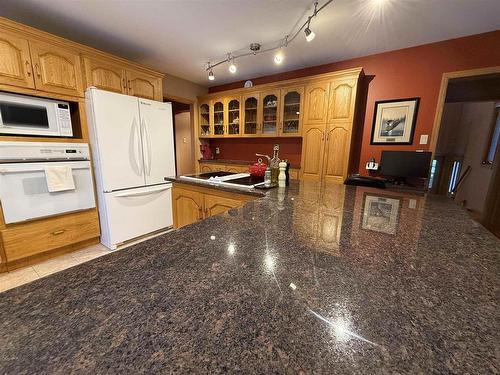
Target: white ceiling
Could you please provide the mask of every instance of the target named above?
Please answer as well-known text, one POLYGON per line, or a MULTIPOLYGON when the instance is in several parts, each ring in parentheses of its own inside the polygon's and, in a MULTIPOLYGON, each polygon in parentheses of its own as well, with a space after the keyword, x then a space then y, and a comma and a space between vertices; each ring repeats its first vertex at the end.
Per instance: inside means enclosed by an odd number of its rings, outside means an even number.
POLYGON ((144 64, 161 71, 207 86, 362 56, 442 40, 500 29, 500 0, 334 0, 310 25, 317 35, 314 41, 307 43, 302 35, 285 49, 285 61, 278 67, 272 61, 273 53, 237 59, 238 71, 235 75, 229 73, 226 65, 215 68, 216 81, 209 82, 204 68, 207 61, 221 59, 230 51, 246 48, 250 42, 270 43, 290 32, 300 17, 306 17, 306 11, 311 9, 312 0, 1 0, 0 15, 4 16, 144 64))

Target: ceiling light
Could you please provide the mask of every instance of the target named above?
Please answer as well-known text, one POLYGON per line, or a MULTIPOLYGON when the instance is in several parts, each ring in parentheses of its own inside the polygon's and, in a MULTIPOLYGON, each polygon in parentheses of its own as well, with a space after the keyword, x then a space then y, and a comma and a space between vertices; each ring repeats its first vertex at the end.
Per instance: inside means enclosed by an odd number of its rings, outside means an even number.
POLYGON ((314 32, 310 30, 309 26, 307 27, 306 27, 304 31, 305 33, 307 42, 311 42, 315 37, 315 33, 314 32))
POLYGON ((284 57, 281 51, 280 51, 275 54, 274 59, 275 64, 279 65, 280 64, 281 64, 284 58, 284 57))
POLYGON ((215 78, 214 74, 212 70, 210 70, 208 74, 208 79, 211 81, 215 80, 215 78))

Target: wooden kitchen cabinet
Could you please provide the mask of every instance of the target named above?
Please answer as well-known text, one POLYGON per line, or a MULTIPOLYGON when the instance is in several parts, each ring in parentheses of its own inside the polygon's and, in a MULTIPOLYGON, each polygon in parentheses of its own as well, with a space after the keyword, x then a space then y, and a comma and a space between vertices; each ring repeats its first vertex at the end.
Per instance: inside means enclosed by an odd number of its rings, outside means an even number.
POLYGON ((263 136, 276 136, 278 133, 278 125, 280 117, 280 90, 273 90, 261 93, 262 103, 261 108, 262 114, 261 112, 262 125, 260 128, 260 134, 263 136))
POLYGON ((173 206, 174 228, 178 228, 215 215, 223 213, 233 208, 239 207, 246 202, 256 199, 256 197, 248 195, 227 192, 201 186, 189 185, 175 182, 173 189, 173 206))
POLYGON ((209 137, 213 132, 213 116, 211 116, 211 110, 210 101, 206 101, 208 102, 200 103, 199 108, 199 133, 200 137, 209 137))
POLYGON ((13 262, 37 254, 94 238, 98 237, 100 233, 97 211, 94 209, 62 215, 52 218, 47 218, 23 223, 6 225, 4 229, 0 230, 3 248, 8 262, 13 262))
POLYGON ((128 90, 128 94, 134 96, 140 97, 152 100, 162 101, 162 83, 161 79, 138 71, 131 70, 127 70, 126 74, 127 76, 128 90))
POLYGON ((260 108, 261 106, 259 93, 252 93, 252 94, 243 96, 242 103, 243 101, 242 120, 242 131, 244 136, 256 136, 260 133, 261 119, 261 112, 260 108))
POLYGON ((301 171, 302 179, 307 180, 320 180, 322 175, 323 165, 323 157, 325 145, 325 124, 320 124, 318 125, 304 125, 303 132, 302 157, 302 166, 301 171))
POLYGON ((319 82, 317 83, 313 83, 306 85, 305 90, 304 124, 321 124, 326 123, 327 117, 328 98, 330 82, 319 82))
POLYGON ((343 183, 347 175, 347 171, 349 158, 350 140, 350 123, 334 123, 327 125, 324 156, 323 173, 323 178, 327 181, 331 181, 343 183))
POLYGON ((174 227, 177 228, 190 224, 203 219, 204 218, 203 203, 203 194, 196 191, 186 189, 174 188, 172 197, 173 203, 174 223, 174 227))
POLYGON ((213 137, 222 137, 226 134, 227 130, 227 116, 225 102, 224 98, 218 98, 213 100, 212 110, 213 116, 213 137))
POLYGON ((300 136, 301 134, 303 118, 304 87, 292 87, 281 90, 281 108, 279 130, 279 136, 300 136))
POLYGON ((27 38, 24 38, 8 32, 0 28, 0 83, 10 85, 29 88, 35 88, 29 48, 29 43, 27 38))
POLYGON ((328 115, 327 122, 331 123, 337 121, 352 121, 354 116, 355 102, 356 95, 357 79, 344 79, 334 81, 330 84, 330 88, 328 104, 328 115))
POLYGON ((30 40, 29 45, 35 80, 35 86, 38 90, 73 96, 83 96, 83 87, 80 57, 80 53, 51 44, 43 42, 30 40))
POLYGON ((124 68, 111 62, 105 60, 88 57, 84 57, 84 64, 86 83, 86 88, 89 87, 94 86, 100 89, 125 94, 129 93, 127 83, 126 72, 124 68))
POLYGON ((242 99, 238 96, 234 97, 230 97, 226 99, 226 103, 227 113, 226 117, 227 119, 227 132, 226 132, 228 136, 239 136, 241 133, 241 100, 242 99))
POLYGON ((233 208, 239 207, 242 203, 241 201, 234 199, 219 196, 210 194, 204 194, 204 208, 205 218, 207 218, 219 214, 223 213, 233 208))

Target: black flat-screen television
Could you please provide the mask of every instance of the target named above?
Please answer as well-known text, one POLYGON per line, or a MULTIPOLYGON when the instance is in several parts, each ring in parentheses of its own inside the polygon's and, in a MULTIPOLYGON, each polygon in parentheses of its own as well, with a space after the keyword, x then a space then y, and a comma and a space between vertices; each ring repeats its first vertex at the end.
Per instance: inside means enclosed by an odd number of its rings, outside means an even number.
POLYGON ((384 177, 400 180, 428 178, 429 174, 432 155, 431 152, 399 151, 382 151, 382 154, 380 163, 381 167, 380 172, 384 177))

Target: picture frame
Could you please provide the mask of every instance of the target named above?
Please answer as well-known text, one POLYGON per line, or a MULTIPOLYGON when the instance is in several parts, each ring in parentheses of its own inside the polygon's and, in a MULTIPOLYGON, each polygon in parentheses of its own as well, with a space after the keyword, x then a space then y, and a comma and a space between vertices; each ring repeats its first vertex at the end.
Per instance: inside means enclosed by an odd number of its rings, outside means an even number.
POLYGON ((401 204, 401 200, 395 197, 379 195, 376 195, 365 193, 363 199, 363 206, 361 226, 363 230, 368 230, 391 235, 395 235, 396 234, 399 222, 399 216, 401 204))
POLYGON ((410 145, 413 143, 416 121, 420 99, 419 97, 410 98, 375 101, 375 105, 370 145, 410 145))

